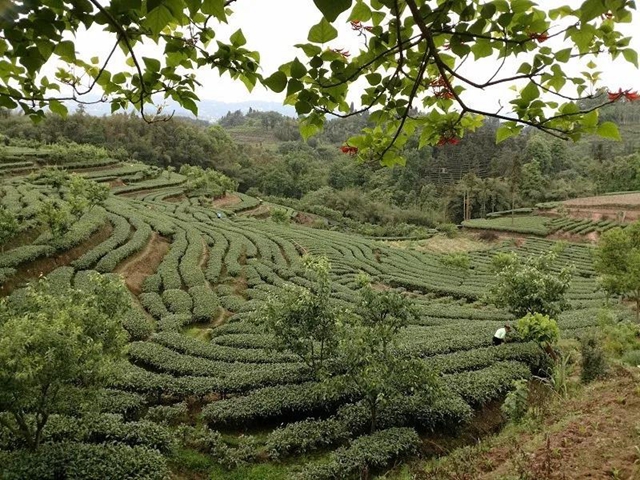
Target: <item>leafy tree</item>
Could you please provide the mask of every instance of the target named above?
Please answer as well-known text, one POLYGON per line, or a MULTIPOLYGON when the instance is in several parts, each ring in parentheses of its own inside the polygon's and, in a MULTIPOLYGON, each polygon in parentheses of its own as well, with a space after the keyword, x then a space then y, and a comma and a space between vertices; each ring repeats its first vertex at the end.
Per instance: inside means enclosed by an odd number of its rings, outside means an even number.
POLYGON ((559 329, 556 321, 548 316, 538 313, 529 313, 517 321, 516 329, 518 334, 521 339, 528 342, 534 342, 555 360, 557 356, 553 349, 553 345, 556 344, 559 338, 559 329))
MULTIPOLYGON (((59 202, 52 200, 47 200, 42 203, 42 205, 38 213, 38 218, 41 224, 48 228, 54 238, 59 238, 68 231, 73 221, 73 217, 67 202, 59 202)), ((73 207, 77 209, 78 205, 73 207)))
POLYGON ((335 352, 338 310, 331 300, 330 264, 326 258, 305 257, 303 261, 308 274, 314 279, 313 286, 309 289, 291 284, 287 285, 276 295, 268 299, 257 318, 269 333, 273 334, 276 344, 276 349, 280 351, 290 351, 297 355, 316 375, 322 373, 327 359, 335 352))
POLYGON ((186 192, 195 196, 200 195, 209 196, 215 198, 222 197, 229 191, 235 191, 237 188, 237 183, 233 180, 225 175, 213 169, 204 169, 198 166, 192 166, 184 164, 180 170, 180 174, 187 177, 187 181, 185 185, 186 192))
POLYGON ((37 450, 42 440, 42 433, 51 414, 57 411, 78 411, 94 389, 102 385, 110 376, 121 357, 126 338, 121 322, 131 305, 128 295, 122 284, 114 279, 94 274, 89 291, 70 288, 58 292, 46 279, 28 286, 24 294, 0 300, 0 412, 0 427, 5 428, 24 441, 29 450, 37 450))
POLYGON ((566 304, 565 295, 570 285, 573 271, 567 267, 557 270, 552 267, 557 255, 553 251, 547 254, 537 257, 520 258, 517 254, 503 255, 496 259, 494 265, 499 266, 496 284, 491 287, 488 299, 497 306, 506 308, 517 317, 522 317, 528 314, 540 314, 554 317, 563 310, 566 304))
MULTIPOLYGON (((599 79, 594 62, 575 75, 568 72, 567 63, 577 57, 619 57, 637 65, 637 55, 617 26, 631 19, 634 3, 622 0, 585 0, 577 7, 556 3, 551 10, 527 1, 506 2, 502 0, 480 1, 453 0, 442 3, 419 0, 314 0, 323 18, 309 30, 307 43, 299 44, 300 55, 265 78, 259 71, 259 54, 246 48, 246 38, 239 29, 226 39, 218 34, 216 22, 232 22, 230 6, 235 0, 184 0, 135 2, 113 1, 105 6, 97 0, 74 2, 67 0, 42 0, 35 2, 13 2, 4 9, 0 22, 1 47, 7 66, 0 73, 0 108, 20 108, 35 119, 43 116, 45 107, 64 116, 67 111, 64 100, 88 102, 87 96, 101 89, 113 112, 133 106, 150 122, 168 97, 193 113, 198 113, 195 72, 200 68, 213 68, 243 82, 250 90, 259 82, 276 92, 286 92, 287 101, 302 116, 301 133, 306 138, 322 130, 326 113, 348 116, 369 111, 372 125, 348 141, 351 152, 358 152, 362 158, 377 158, 387 165, 403 161, 401 150, 413 133, 419 134, 420 146, 454 144, 468 131, 478 129, 484 117, 503 120, 496 137, 501 141, 529 126, 560 137, 575 139, 587 132, 614 138, 620 137, 613 122, 598 123, 597 106, 586 102, 599 79), (103 58, 82 59, 76 54, 74 39, 82 31, 107 33, 114 48, 103 58), (511 111, 475 108, 470 101, 473 91, 492 92, 519 81, 518 96, 509 102, 511 111), (362 38, 365 47, 352 55, 332 43, 339 36, 333 24, 346 11, 354 34, 362 38), (493 56, 505 59, 488 78, 465 73, 462 63, 493 56), (360 107, 350 104, 350 86, 363 82, 369 84, 359 101, 360 107), (114 70, 111 62, 117 49, 125 54, 127 67, 114 70), (162 55, 143 56, 146 44, 161 45, 162 55), (55 62, 59 64, 53 78, 41 74, 55 62), (544 45, 552 36, 560 45, 544 45), (60 94, 62 83, 71 93, 60 94), (419 106, 425 114, 415 114, 419 106)), ((638 99, 637 93, 623 89, 611 93, 602 103, 638 99)))
POLYGON ((436 375, 426 367, 425 362, 401 354, 396 347, 398 335, 406 326, 415 313, 407 298, 394 291, 377 292, 366 279, 361 278, 360 282, 366 282, 361 289, 359 301, 352 313, 343 320, 338 335, 338 375, 329 380, 332 384, 344 388, 355 390, 368 408, 370 416, 370 429, 372 433, 376 430, 378 412, 383 405, 401 396, 420 395, 426 403, 437 388, 436 375))
POLYGON ((595 268, 600 275, 601 285, 608 294, 624 295, 636 301, 636 318, 640 320, 640 222, 635 222, 624 229, 618 228, 607 231, 601 237, 595 252, 595 268))
POLYGON ((274 222, 278 223, 283 224, 289 223, 290 218, 288 213, 286 209, 279 208, 275 208, 271 213, 271 218, 274 222))
POLYGON ((10 211, 3 206, 0 206, 0 251, 4 251, 5 242, 19 231, 19 224, 16 217, 14 213, 10 211))

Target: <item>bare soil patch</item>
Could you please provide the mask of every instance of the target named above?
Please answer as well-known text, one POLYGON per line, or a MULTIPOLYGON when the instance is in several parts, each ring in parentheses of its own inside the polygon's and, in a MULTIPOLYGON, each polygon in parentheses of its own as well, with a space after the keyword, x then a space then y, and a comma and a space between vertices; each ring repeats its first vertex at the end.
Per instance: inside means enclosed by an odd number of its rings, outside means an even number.
POLYGON ((595 196, 568 200, 563 202, 564 205, 568 207, 591 207, 631 209, 640 209, 640 193, 630 193, 626 194, 595 196))
POLYGON ((246 210, 241 213, 242 216, 251 216, 257 218, 262 219, 266 218, 270 216, 270 208, 265 205, 260 205, 256 207, 249 210, 246 210))
POLYGON ((14 290, 30 282, 48 274, 59 267, 66 266, 109 238, 114 228, 110 222, 107 222, 87 240, 79 245, 68 250, 50 257, 41 258, 21 264, 16 268, 17 273, 0 286, 0 297, 9 295, 14 290))
POLYGON ((178 195, 174 195, 163 198, 163 201, 173 203, 180 203, 188 199, 187 198, 184 194, 176 194, 178 195))
POLYGON ((142 286, 145 279, 149 276, 155 273, 158 267, 169 250, 170 246, 170 241, 156 232, 154 232, 151 239, 147 245, 142 251, 126 260, 115 269, 115 273, 122 275, 129 290, 135 295, 139 295, 142 291, 142 286))
POLYGON ((226 206, 230 206, 235 205, 242 202, 241 198, 236 195, 232 194, 227 194, 226 196, 216 199, 212 201, 212 206, 222 208, 226 206))

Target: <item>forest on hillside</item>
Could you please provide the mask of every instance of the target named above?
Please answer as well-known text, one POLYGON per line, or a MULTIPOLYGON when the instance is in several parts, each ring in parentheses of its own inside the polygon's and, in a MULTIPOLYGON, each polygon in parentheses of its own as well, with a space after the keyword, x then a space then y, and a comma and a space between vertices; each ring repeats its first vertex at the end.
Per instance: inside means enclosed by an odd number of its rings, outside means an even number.
POLYGON ((216 169, 237 181, 240 191, 321 216, 364 233, 405 234, 412 229, 482 217, 491 212, 613 191, 632 191, 640 189, 640 139, 633 135, 640 124, 640 105, 621 101, 602 110, 600 117, 620 124, 622 141, 588 137, 575 144, 527 128, 518 136, 496 144, 497 121, 489 120, 477 131, 466 136, 457 144, 418 149, 418 138, 411 138, 405 148, 406 166, 393 168, 382 167, 375 159, 361 163, 340 150, 346 139, 367 125, 367 114, 329 121, 323 133, 305 142, 301 140, 296 120, 274 112, 230 112, 214 124, 183 118, 151 124, 133 115, 122 114, 100 117, 88 116, 82 109, 65 119, 52 115, 37 124, 22 116, 5 111, 0 117, 0 129, 5 145, 33 147, 69 143, 88 144, 104 148, 116 159, 132 159, 163 168, 172 167, 177 169, 186 164, 216 169))

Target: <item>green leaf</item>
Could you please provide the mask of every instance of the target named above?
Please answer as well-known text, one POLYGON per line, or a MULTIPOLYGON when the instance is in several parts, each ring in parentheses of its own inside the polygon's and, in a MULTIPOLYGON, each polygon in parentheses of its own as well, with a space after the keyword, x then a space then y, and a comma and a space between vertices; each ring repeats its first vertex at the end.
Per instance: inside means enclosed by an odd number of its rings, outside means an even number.
POLYGON ((379 84, 381 82, 382 78, 381 74, 377 73, 372 73, 365 76, 370 85, 374 86, 379 84))
POLYGON ((298 48, 302 49, 307 56, 311 58, 312 57, 316 56, 322 53, 322 49, 319 47, 315 45, 309 44, 296 44, 295 47, 298 48))
POLYGON ((314 0, 315 5, 320 11, 323 15, 325 19, 331 22, 335 21, 339 15, 350 8, 352 4, 352 0, 314 0))
POLYGON ((246 44, 246 39, 240 28, 236 32, 231 35, 230 40, 233 46, 239 47, 242 46, 246 44))
POLYGON ((225 0, 204 0, 202 4, 202 13, 209 15, 212 15, 222 22, 226 22, 227 19, 225 9, 225 0))
POLYGON ((57 100, 51 100, 49 103, 49 109, 50 109, 52 113, 59 115, 64 118, 66 118, 68 113, 68 110, 66 106, 59 101, 57 100))
POLYGON ((307 72, 307 70, 305 66, 299 61, 297 57, 291 62, 291 76, 294 78, 299 79, 303 77, 307 72))
POLYGON ((158 7, 150 11, 147 15, 145 23, 149 28, 154 35, 159 35, 162 31, 174 18, 171 12, 168 8, 163 5, 159 5, 158 7))
POLYGON ((521 99, 527 103, 531 103, 531 102, 539 97, 539 90, 537 86, 531 81, 521 92, 521 99))
POLYGON ((308 38, 309 42, 323 44, 337 38, 338 34, 337 30, 328 22, 326 18, 324 18, 316 25, 315 25, 310 29, 308 38))
POLYGON ((571 48, 567 48, 565 49, 559 50, 556 54, 556 60, 559 62, 565 63, 570 60, 571 54, 571 48))
POLYGON ((501 125, 498 129, 496 133, 496 143, 498 144, 514 136, 518 135, 520 129, 512 122, 508 122, 501 125))
POLYGON ((161 67, 161 64, 159 60, 152 58, 147 57, 143 57, 143 60, 145 64, 147 69, 155 73, 159 71, 161 67))
POLYGON ((192 99, 188 98, 182 97, 179 102, 181 106, 190 111, 195 116, 199 115, 198 114, 198 107, 197 105, 192 99))
POLYGON ((75 61, 76 57, 75 52, 75 46, 73 42, 68 40, 66 40, 58 43, 54 50, 54 53, 61 57, 64 61, 71 62, 75 61))
POLYGON ((605 122, 598 126, 597 133, 600 137, 621 141, 621 137, 619 132, 618 127, 615 123, 611 122, 605 122))
POLYGON ((262 83, 266 86, 271 90, 277 93, 283 92, 287 85, 287 77, 282 71, 277 71, 269 77, 263 80, 262 83))
POLYGON ((632 64, 633 64, 637 69, 639 65, 638 60, 638 54, 634 49, 630 48, 622 50, 623 57, 624 57, 626 61, 632 64))
POLYGON ((350 21, 357 21, 366 22, 370 20, 372 16, 371 10, 367 4, 360 0, 358 0, 355 5, 353 9, 349 18, 350 21))
POLYGON ((599 116, 598 110, 594 110, 590 112, 586 114, 585 114, 582 120, 582 124, 586 127, 594 127, 598 124, 598 120, 599 116))
POLYGON ((124 73, 122 72, 117 72, 112 78, 112 82, 117 84, 121 84, 126 82, 126 77, 124 73))

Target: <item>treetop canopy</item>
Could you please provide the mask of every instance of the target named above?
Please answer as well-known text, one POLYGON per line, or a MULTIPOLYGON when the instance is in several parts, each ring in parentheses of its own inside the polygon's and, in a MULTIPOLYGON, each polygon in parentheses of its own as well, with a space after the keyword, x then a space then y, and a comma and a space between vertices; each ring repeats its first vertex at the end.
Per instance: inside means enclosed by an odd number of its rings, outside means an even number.
POLYGON ((68 111, 64 101, 89 102, 89 93, 100 93, 98 101, 110 103, 112 112, 133 106, 149 121, 164 119, 161 104, 168 98, 197 115, 196 70, 209 67, 243 82, 250 90, 259 83, 276 92, 284 92, 286 104, 293 105, 301 117, 300 130, 305 139, 321 130, 327 114, 345 116, 368 112, 373 126, 345 142, 343 151, 364 160, 376 159, 387 165, 403 162, 402 149, 409 136, 419 134, 420 146, 454 144, 468 131, 474 131, 486 116, 501 120, 497 142, 517 134, 527 125, 558 137, 575 140, 585 133, 596 133, 607 138, 619 138, 617 127, 609 122, 599 123, 597 108, 609 102, 637 100, 633 84, 603 96, 607 88, 599 84, 598 59, 606 57, 638 65, 637 51, 629 47, 631 39, 620 32, 620 24, 630 22, 636 3, 629 0, 587 0, 565 4, 553 2, 553 9, 529 0, 313 0, 322 15, 320 22, 310 26, 307 42, 297 45, 300 54, 274 72, 261 72, 259 52, 248 49, 241 28, 225 40, 216 37, 216 26, 222 22, 233 24, 232 4, 239 0, 27 0, 0 3, 0 108, 18 108, 36 120, 45 116, 45 108, 63 116, 68 111), (106 58, 78 58, 74 37, 84 30, 109 32, 113 46, 106 58), (512 85, 518 96, 497 110, 487 111, 470 105, 466 91, 475 91, 482 95, 512 85), (336 22, 349 21, 354 35, 363 36, 363 48, 358 52, 347 51, 332 44, 337 36, 336 22), (484 58, 496 58, 494 71, 477 71, 467 66, 484 58), (118 49, 128 58, 126 69, 113 69, 111 63, 118 49), (354 111, 349 92, 357 85, 366 84, 354 111), (158 45, 158 56, 143 56, 142 44, 158 45), (570 62, 587 61, 583 72, 574 75, 570 62), (51 79, 42 73, 50 63, 59 66, 51 79))

